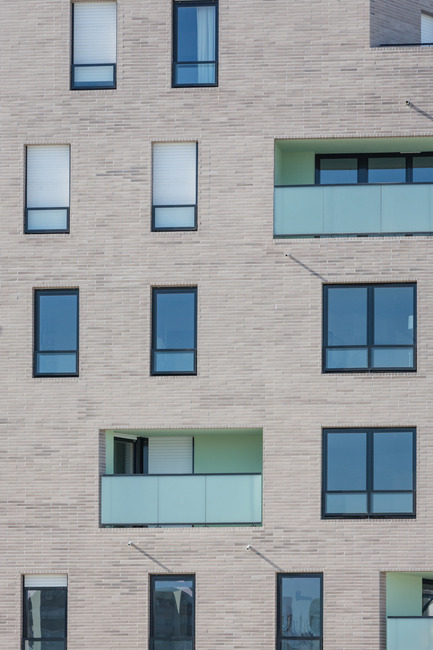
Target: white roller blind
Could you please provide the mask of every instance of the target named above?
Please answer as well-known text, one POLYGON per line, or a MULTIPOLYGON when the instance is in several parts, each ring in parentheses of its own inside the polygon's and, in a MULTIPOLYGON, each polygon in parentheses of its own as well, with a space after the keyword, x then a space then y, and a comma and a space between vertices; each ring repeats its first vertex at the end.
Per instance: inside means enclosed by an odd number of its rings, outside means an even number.
POLYGON ((41 587, 67 587, 67 574, 42 574, 40 575, 25 575, 24 580, 24 586, 36 588, 41 587))
POLYGON ((423 12, 421 14, 421 43, 433 43, 433 16, 432 16, 423 12))
POLYGON ((27 208, 65 207, 69 207, 69 171, 70 149, 68 145, 56 145, 52 146, 27 146, 27 208))
POLYGON ((155 437, 148 440, 148 470, 149 474, 191 474, 193 467, 193 437, 155 437))
POLYGON ((153 205, 196 205, 196 157, 197 148, 196 143, 159 143, 153 145, 153 205))
POLYGON ((116 2, 74 3, 73 50, 73 64, 85 64, 116 63, 116 2))

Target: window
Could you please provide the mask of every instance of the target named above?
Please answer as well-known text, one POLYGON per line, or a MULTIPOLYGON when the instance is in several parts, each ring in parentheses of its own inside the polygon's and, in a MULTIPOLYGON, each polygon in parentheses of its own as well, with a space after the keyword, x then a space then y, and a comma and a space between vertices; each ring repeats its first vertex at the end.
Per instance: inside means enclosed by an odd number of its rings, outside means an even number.
POLYGON ((433 153, 407 154, 390 153, 384 154, 316 155, 316 184, 331 185, 338 184, 380 184, 429 183, 433 182, 433 153))
POLYGON ((34 376, 78 376, 78 290, 36 290, 35 297, 34 352, 34 376))
POLYGON ((217 53, 218 49, 217 2, 211 1, 181 1, 174 3, 173 16, 174 21, 173 38, 173 86, 217 86, 217 53))
POLYGON ((425 12, 421 12, 421 44, 433 44, 433 16, 425 12))
POLYGON ((26 194, 25 217, 25 233, 69 233, 70 177, 70 147, 66 145, 59 145, 45 146, 34 145, 26 147, 26 194))
POLYGON ((150 615, 150 631, 149 650, 194 650, 195 641, 195 577, 188 575, 165 575, 163 576, 151 576, 150 581, 151 596, 150 601, 151 608, 150 615))
POLYGON ((277 650, 298 650, 321 650, 322 646, 322 574, 278 574, 277 579, 277 650))
POLYGON ((197 222, 197 143, 158 143, 153 145, 153 196, 152 219, 152 230, 157 231, 184 230, 195 230, 197 222))
POLYGON ((197 316, 197 288, 154 288, 153 294, 152 360, 152 375, 171 374, 196 374, 196 338, 197 316))
POLYGON ((407 371, 416 369, 416 284, 378 284, 376 285, 324 285, 323 355, 323 368, 325 372, 362 371, 407 371))
POLYGON ((114 89, 116 85, 116 2, 77 2, 72 5, 73 21, 71 89, 114 89))
POLYGON ((323 496, 322 511, 324 517, 356 517, 415 516, 415 429, 406 429, 369 429, 325 430, 323 436, 323 496))
POLYGON ((33 576, 24 576, 23 599, 23 637, 22 650, 42 649, 47 650, 66 650, 67 628, 67 577, 63 575, 37 575, 33 576))

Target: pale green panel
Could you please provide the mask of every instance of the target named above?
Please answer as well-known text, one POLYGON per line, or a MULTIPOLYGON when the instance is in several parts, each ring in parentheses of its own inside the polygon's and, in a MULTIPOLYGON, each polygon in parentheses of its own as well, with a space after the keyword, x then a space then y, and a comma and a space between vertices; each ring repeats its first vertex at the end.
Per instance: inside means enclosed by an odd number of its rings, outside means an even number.
POLYGON ((141 524, 158 522, 158 477, 136 475, 134 476, 102 476, 101 497, 101 524, 141 524))
MULTIPOLYGON (((279 161, 278 165, 279 171, 278 177, 275 178, 275 185, 313 185, 315 182, 315 153, 312 151, 298 151, 296 152, 287 152, 279 155, 279 161)), ((277 152, 278 144, 275 149, 277 152)))
POLYGON ((114 432, 108 431, 106 434, 106 463, 105 474, 114 474, 114 432))
POLYGON ((282 178, 283 180, 283 171, 282 166, 283 162, 282 161, 283 155, 281 150, 277 143, 275 144, 274 151, 274 185, 280 185, 284 184, 282 178))
POLYGON ((205 483, 206 477, 202 476, 158 476, 159 484, 159 524, 186 524, 203 523, 206 521, 205 516, 205 483))
POLYGON ((306 187, 291 187, 275 188, 274 193, 274 236, 312 235, 323 233, 324 201, 324 186, 308 186, 306 187))
POLYGON ((329 234, 351 234, 380 233, 380 185, 352 185, 348 186, 324 186, 324 233, 329 234))
POLYGON ((261 513, 262 492, 261 483, 261 476, 206 476, 206 523, 261 523, 262 518, 261 513))
POLYGON ((387 650, 432 650, 433 646, 433 618, 420 618, 414 619, 407 618, 397 619, 387 619, 387 650))
POLYGON ((433 151, 433 137, 407 137, 405 138, 331 138, 309 139, 301 140, 297 139, 287 140, 277 140, 275 144, 283 154, 290 152, 309 152, 313 151, 317 154, 336 154, 341 153, 346 154, 355 153, 381 153, 396 152, 400 153, 425 152, 429 152, 433 151))
POLYGON ((404 573, 393 573, 386 573, 386 608, 387 616, 421 616, 422 612, 422 576, 404 573))
POLYGON ((390 232, 393 233, 400 232, 404 233, 411 232, 432 232, 432 186, 420 184, 407 185, 382 185, 382 229, 384 233, 390 232))
POLYGON ((262 457, 262 434, 243 434, 239 435, 233 434, 215 434, 217 435, 195 436, 194 441, 194 470, 195 474, 228 473, 262 473, 263 462, 262 457))

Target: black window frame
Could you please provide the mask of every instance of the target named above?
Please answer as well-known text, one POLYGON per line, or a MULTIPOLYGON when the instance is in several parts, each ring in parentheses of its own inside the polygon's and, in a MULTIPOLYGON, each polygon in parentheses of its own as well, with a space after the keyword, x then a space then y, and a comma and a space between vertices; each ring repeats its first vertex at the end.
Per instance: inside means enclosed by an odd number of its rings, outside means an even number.
MULTIPOLYGON (((152 189, 152 202, 151 225, 151 232, 172 232, 193 231, 197 231, 198 215, 198 143, 196 140, 196 161, 195 165, 196 183, 196 191, 195 204, 193 205, 184 204, 180 205, 170 205, 154 204, 153 197, 153 186, 152 189), (157 227, 155 224, 155 208, 164 208, 166 207, 173 208, 190 207, 194 207, 194 225, 190 227, 189 226, 183 227, 157 227)), ((153 178, 153 147, 152 149, 152 180, 153 178)), ((156 141, 152 146, 155 144, 162 144, 156 141)), ((167 144, 175 144, 175 142, 167 144)))
MULTIPOLYGON (((116 63, 78 64, 74 64, 74 13, 75 1, 71 2, 72 7, 71 12, 71 54, 70 77, 70 91, 89 90, 115 90, 117 87, 117 50, 116 53, 116 63), (76 84, 75 79, 75 67, 109 67, 113 68, 113 81, 111 85, 105 82, 87 82, 76 84)), ((117 0, 110 0, 116 3, 116 41, 117 39, 117 0)))
MULTIPOLYGON (((79 377, 79 288, 73 289, 34 289, 34 320, 33 355, 33 378, 60 377, 79 377), (76 355, 76 372, 72 373, 43 373, 37 372, 37 355, 41 352, 38 348, 39 330, 39 315, 40 311, 39 304, 39 296, 47 295, 77 295, 76 337, 76 350, 62 350, 59 352, 67 353, 74 352, 76 355)), ((49 353, 58 354, 59 350, 52 350, 50 351, 44 350, 43 353, 49 353)))
POLYGON ((417 371, 417 282, 404 282, 400 283, 353 283, 323 284, 322 335, 322 373, 326 374, 333 373, 379 373, 384 372, 391 373, 393 372, 400 373, 404 372, 413 373, 417 371), (393 287, 412 287, 413 291, 413 345, 391 345, 387 347, 396 348, 404 348, 413 347, 413 367, 372 367, 371 361, 372 353, 372 348, 377 347, 386 348, 386 345, 374 346, 374 288, 391 288, 393 287), (367 341, 366 345, 358 345, 329 346, 327 341, 328 333, 328 290, 331 288, 367 288, 367 312, 366 316, 367 324, 367 341), (366 349, 368 354, 368 366, 365 368, 327 368, 326 363, 326 353, 328 349, 348 349, 346 348, 355 349, 353 348, 366 349))
POLYGON ((22 645, 21 643, 22 650, 25 650, 26 642, 42 642, 42 646, 45 641, 59 641, 64 642, 64 648, 67 649, 68 623, 68 586, 57 587, 59 586, 51 587, 25 587, 25 576, 23 576, 22 585, 22 645), (26 594, 28 590, 36 591, 35 590, 41 591, 48 590, 50 591, 57 590, 65 592, 65 635, 63 638, 57 637, 52 637, 46 638, 28 637, 26 634, 26 624, 27 601, 26 594))
POLYGON ((322 650, 323 646, 323 573, 295 572, 290 572, 288 573, 277 573, 276 598, 277 607, 276 626, 276 650, 281 650, 283 641, 297 640, 301 641, 306 639, 313 640, 319 640, 320 644, 320 649, 322 650), (282 582, 284 578, 315 578, 320 580, 320 615, 321 619, 320 624, 320 637, 314 637, 284 636, 280 635, 281 625, 281 604, 282 582))
POLYGON ((197 286, 167 287, 158 287, 152 287, 152 323, 151 346, 151 376, 193 376, 197 375, 197 331, 198 327, 197 316, 197 286), (194 295, 194 348, 178 349, 173 349, 172 352, 193 352, 194 356, 194 367, 192 371, 165 371, 167 372, 156 371, 154 367, 154 353, 160 351, 156 346, 157 320, 157 310, 156 306, 158 293, 189 293, 194 295))
POLYGON ((150 609, 149 614, 150 618, 149 623, 149 650, 154 650, 154 640, 165 640, 169 641, 178 640, 191 641, 193 650, 195 649, 196 607, 196 578, 195 574, 165 574, 161 575, 157 574, 151 574, 149 584, 149 601, 150 609), (183 637, 174 639, 170 637, 159 638, 155 639, 154 632, 154 584, 156 580, 161 581, 189 580, 192 582, 193 590, 192 630, 193 634, 192 637, 183 637))
POLYGON ((402 185, 400 184, 429 185, 433 183, 427 182, 413 182, 413 159, 420 157, 433 157, 433 152, 418 152, 410 153, 389 152, 385 153, 354 153, 350 154, 344 153, 338 154, 315 154, 315 185, 330 186, 348 185, 347 186, 362 184, 371 185, 381 185, 381 183, 368 183, 368 158, 400 158, 405 159, 406 180, 402 183, 382 183, 388 185, 402 185), (333 183, 329 184, 320 182, 320 164, 323 159, 357 159, 357 183, 333 183))
POLYGON ((67 207, 63 206, 46 208, 41 208, 44 210, 66 210, 67 218, 67 223, 65 228, 45 229, 39 229, 35 230, 28 227, 28 212, 38 208, 29 208, 28 205, 27 193, 28 177, 28 151, 29 147, 37 146, 39 145, 25 145, 25 165, 24 210, 24 234, 38 235, 39 234, 70 234, 70 210, 71 188, 71 147, 69 144, 69 204, 67 207))
MULTIPOLYGON (((134 471, 132 475, 148 474, 148 438, 146 437, 138 436, 135 440, 131 438, 127 438, 120 436, 114 436, 113 449, 113 454, 115 457, 114 446, 116 442, 130 443, 133 448, 133 463, 134 471)), ((114 459, 113 462, 113 475, 129 475, 127 474, 117 474, 114 470, 114 459)))
POLYGON ((173 5, 173 21, 172 44, 172 88, 191 88, 214 87, 218 87, 219 48, 219 11, 218 0, 174 0, 173 5), (200 62, 194 61, 190 62, 186 61, 177 61, 177 50, 179 34, 178 33, 178 8, 184 6, 215 6, 215 61, 204 61, 200 62), (176 73, 176 67, 178 63, 184 64, 207 63, 214 63, 215 67, 215 83, 205 83, 183 84, 175 83, 176 73))
POLYGON ((354 428, 323 428, 322 434, 322 519, 416 519, 416 427, 356 427, 354 428), (327 460, 328 456, 327 445, 327 437, 329 433, 333 434, 358 433, 366 433, 366 490, 327 490, 327 460), (373 490, 374 460, 374 450, 373 439, 375 433, 412 433, 412 474, 413 490, 373 490), (413 513, 371 513, 371 497, 376 493, 409 493, 413 495, 413 513), (367 494, 367 513, 326 513, 326 494, 341 494, 367 494))

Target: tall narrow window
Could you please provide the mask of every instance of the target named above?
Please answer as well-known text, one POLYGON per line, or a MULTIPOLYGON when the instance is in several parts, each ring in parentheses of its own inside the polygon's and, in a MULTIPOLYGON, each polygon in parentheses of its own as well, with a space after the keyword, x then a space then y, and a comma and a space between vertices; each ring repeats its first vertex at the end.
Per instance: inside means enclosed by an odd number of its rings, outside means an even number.
POLYGON ((152 360, 152 374, 156 375, 165 374, 196 374, 197 288, 154 288, 153 294, 152 360))
POLYGON ((421 44, 433 44, 433 16, 425 12, 421 12, 421 44))
POLYGON ((193 650, 195 638, 195 577, 190 575, 165 575, 163 576, 151 576, 150 587, 151 592, 150 597, 151 610, 150 615, 150 629, 149 650, 193 650))
POLYGON ((217 63, 218 41, 217 16, 217 1, 187 1, 174 2, 173 67, 173 86, 217 86, 217 63))
POLYGON ((155 143, 153 147, 153 193, 152 226, 153 231, 188 230, 195 230, 197 222, 197 143, 155 143))
POLYGON ((323 366, 325 372, 362 371, 399 371, 416 370, 416 286, 412 284, 398 284, 392 285, 378 284, 376 285, 325 285, 324 290, 324 316, 323 323, 324 331, 323 366))
POLYGON ((66 145, 59 145, 45 146, 34 145, 26 147, 26 188, 25 233, 62 233, 69 232, 70 178, 70 147, 66 145))
POLYGON ((279 574, 277 585, 277 650, 293 650, 297 649, 322 650, 322 574, 279 574))
POLYGON ((24 577, 23 600, 23 635, 22 650, 66 650, 67 630, 67 576, 61 575, 37 575, 24 577))
POLYGON ((34 376, 78 376, 78 290, 36 290, 35 296, 34 355, 34 376))
POLYGON ((73 6, 73 44, 71 82, 72 89, 114 89, 116 85, 116 2, 75 2, 73 6))

